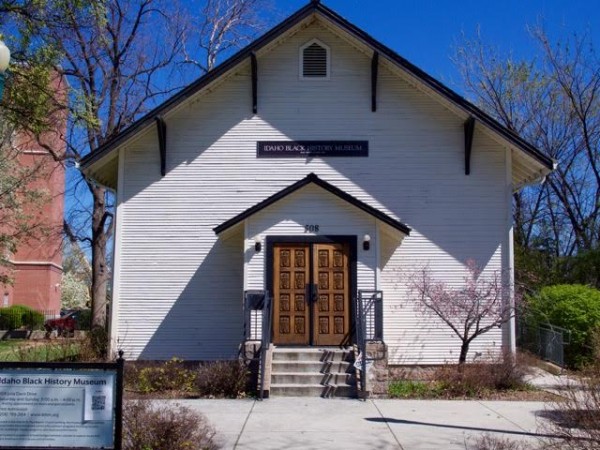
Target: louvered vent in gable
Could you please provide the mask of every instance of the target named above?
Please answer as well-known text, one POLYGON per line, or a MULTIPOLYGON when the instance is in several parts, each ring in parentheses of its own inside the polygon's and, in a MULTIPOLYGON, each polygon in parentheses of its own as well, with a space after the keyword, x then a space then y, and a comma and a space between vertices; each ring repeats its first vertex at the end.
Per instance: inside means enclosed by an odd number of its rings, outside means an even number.
POLYGON ((301 78, 306 79, 328 79, 330 74, 330 52, 329 47, 317 40, 313 40, 301 47, 300 57, 301 63, 301 78))

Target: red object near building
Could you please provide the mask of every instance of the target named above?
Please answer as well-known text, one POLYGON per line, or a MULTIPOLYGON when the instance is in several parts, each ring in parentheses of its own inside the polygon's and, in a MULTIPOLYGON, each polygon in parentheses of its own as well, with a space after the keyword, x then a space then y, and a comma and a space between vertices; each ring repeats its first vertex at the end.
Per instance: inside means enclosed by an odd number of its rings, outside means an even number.
POLYGON ((63 334, 63 332, 73 333, 77 329, 78 323, 81 315, 81 311, 73 311, 60 318, 50 319, 45 322, 45 328, 49 333, 53 330, 57 330, 59 336, 63 334))
MULTIPOLYGON (((48 149, 52 149, 55 155, 64 155, 66 148, 65 136, 66 132, 66 113, 61 111, 52 115, 52 129, 42 135, 37 139, 25 133, 16 136, 14 142, 19 152, 19 163, 26 167, 40 167, 38 175, 30 184, 30 188, 44 192, 44 200, 42 204, 27 205, 30 210, 24 212, 32 216, 32 220, 43 225, 46 231, 43 236, 29 239, 19 243, 16 253, 11 256, 13 285, 0 285, 0 307, 15 305, 25 305, 42 312, 59 314, 61 306, 62 252, 62 237, 64 206, 65 170, 62 162, 57 162, 48 149)), ((67 94, 67 83, 57 76, 52 83, 58 99, 65 99, 67 94)))

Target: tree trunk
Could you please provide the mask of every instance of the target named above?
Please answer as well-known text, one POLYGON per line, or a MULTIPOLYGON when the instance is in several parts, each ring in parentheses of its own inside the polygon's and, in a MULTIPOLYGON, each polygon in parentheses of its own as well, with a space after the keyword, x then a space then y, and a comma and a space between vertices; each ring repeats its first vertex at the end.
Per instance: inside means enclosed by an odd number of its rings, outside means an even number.
POLYGON ((106 307, 106 301, 108 274, 106 263, 107 254, 106 256, 107 235, 104 231, 106 219, 105 188, 93 184, 89 186, 93 196, 92 237, 92 285, 91 289, 92 315, 92 328, 99 327, 105 329, 107 324, 106 307))
POLYGON ((461 348, 459 359, 459 364, 462 365, 466 362, 467 354, 469 350, 469 346, 470 342, 468 341, 463 341, 461 348))

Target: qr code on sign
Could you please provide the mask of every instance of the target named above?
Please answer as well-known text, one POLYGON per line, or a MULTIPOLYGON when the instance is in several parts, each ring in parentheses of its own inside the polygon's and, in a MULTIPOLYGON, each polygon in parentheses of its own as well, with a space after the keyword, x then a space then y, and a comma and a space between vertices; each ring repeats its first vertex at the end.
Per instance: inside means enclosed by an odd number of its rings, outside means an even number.
POLYGON ((94 410, 105 410, 106 400, 106 396, 102 395, 98 396, 92 396, 92 404, 91 409, 94 410))

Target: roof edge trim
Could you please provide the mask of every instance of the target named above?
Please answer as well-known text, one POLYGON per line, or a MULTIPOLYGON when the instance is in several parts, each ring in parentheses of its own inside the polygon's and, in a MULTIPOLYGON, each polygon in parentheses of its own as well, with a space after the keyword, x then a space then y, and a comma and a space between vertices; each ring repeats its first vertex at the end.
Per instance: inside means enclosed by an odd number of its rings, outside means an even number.
POLYGON ((341 199, 401 232, 406 235, 410 235, 411 230, 408 226, 349 194, 333 185, 323 180, 313 173, 310 173, 304 178, 287 187, 221 224, 212 229, 218 235, 236 225, 267 207, 275 203, 309 184, 314 184, 331 193, 341 199))

